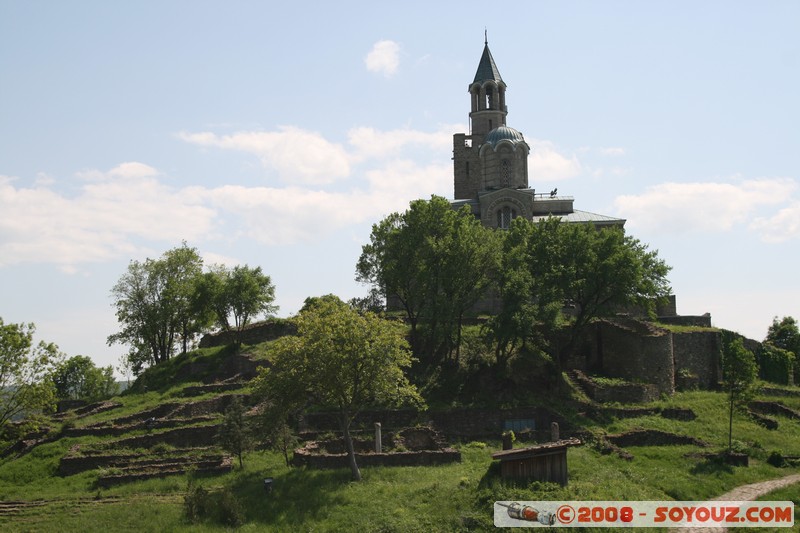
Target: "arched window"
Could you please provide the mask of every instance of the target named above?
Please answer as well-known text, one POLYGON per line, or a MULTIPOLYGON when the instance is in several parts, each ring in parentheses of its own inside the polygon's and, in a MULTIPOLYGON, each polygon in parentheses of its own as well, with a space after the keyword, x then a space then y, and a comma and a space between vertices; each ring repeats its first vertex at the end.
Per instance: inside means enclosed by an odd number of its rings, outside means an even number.
POLYGON ((501 229, 509 229, 512 220, 517 217, 517 212, 509 206, 505 206, 497 211, 497 227, 501 229))

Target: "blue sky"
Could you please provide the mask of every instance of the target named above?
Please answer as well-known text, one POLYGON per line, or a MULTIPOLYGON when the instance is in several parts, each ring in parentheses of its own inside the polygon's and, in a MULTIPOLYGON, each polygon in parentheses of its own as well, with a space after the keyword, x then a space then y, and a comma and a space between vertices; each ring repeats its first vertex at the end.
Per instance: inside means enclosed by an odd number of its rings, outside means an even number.
POLYGON ((416 198, 438 194, 452 198, 452 134, 467 131, 468 93, 483 47, 484 32, 507 88, 508 125, 521 131, 532 148, 530 186, 575 197, 575 208, 625 218, 628 232, 653 247, 672 268, 671 280, 681 314, 711 313, 713 323, 762 340, 774 315, 800 317, 800 32, 800 3, 789 1, 751 2, 533 2, 497 4, 482 2, 210 2, 0 1, 0 316, 6 322, 35 322, 39 339, 56 342, 67 355, 89 355, 100 365, 116 364, 126 348, 104 344, 117 327, 109 292, 130 261, 156 257, 185 240, 209 262, 261 266, 275 281, 280 317, 296 313, 305 297, 333 292, 347 299, 368 290, 354 281, 354 266, 372 224, 416 198))

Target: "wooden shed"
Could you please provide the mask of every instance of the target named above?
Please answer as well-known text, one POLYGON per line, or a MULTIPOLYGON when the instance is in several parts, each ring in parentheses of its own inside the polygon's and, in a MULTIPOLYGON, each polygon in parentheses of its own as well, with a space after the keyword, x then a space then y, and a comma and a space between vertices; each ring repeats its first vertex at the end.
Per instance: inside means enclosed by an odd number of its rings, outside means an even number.
POLYGON ((531 479, 539 481, 556 482, 563 486, 567 485, 568 479, 567 456, 567 447, 581 445, 580 439, 571 438, 542 444, 525 448, 506 450, 492 454, 492 458, 500 460, 501 472, 501 477, 516 479, 531 479))

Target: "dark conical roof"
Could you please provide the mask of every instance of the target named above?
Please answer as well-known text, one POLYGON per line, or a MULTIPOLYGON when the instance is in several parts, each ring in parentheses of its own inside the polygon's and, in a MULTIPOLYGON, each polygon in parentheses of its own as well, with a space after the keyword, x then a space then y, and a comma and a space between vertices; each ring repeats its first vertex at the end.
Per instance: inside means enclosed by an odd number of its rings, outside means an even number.
POLYGON ((493 80, 497 82, 502 82, 501 76, 489 49, 488 42, 486 42, 473 83, 482 83, 489 80, 493 80))

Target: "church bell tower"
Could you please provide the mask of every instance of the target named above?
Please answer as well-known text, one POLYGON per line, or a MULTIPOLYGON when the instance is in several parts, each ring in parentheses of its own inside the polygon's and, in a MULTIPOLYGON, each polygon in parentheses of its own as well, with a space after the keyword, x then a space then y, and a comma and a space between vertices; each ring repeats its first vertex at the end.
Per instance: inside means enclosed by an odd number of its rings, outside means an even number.
POLYGON ((494 128, 506 125, 507 107, 505 101, 506 85, 502 79, 488 46, 488 41, 486 41, 474 80, 469 88, 471 102, 470 123, 470 130, 472 135, 485 135, 494 128))
POLYGON ((547 192, 537 192, 529 186, 528 171, 528 157, 531 151, 521 132, 507 125, 506 87, 485 39, 483 52, 473 81, 468 87, 470 98, 470 134, 456 133, 453 138, 454 200, 450 203, 455 210, 467 206, 485 227, 508 229, 513 219, 519 217, 534 221, 556 216, 566 223, 592 224, 597 227, 610 226, 623 227, 626 220, 573 209, 573 197, 558 195, 557 188, 547 192))
POLYGON ((521 189, 528 187, 528 172, 527 159, 530 149, 520 132, 507 126, 506 85, 501 76, 488 46, 489 42, 485 40, 483 52, 474 79, 468 88, 470 99, 470 134, 455 134, 453 149, 454 173, 454 199, 459 200, 474 200, 484 192, 508 188, 521 189))

